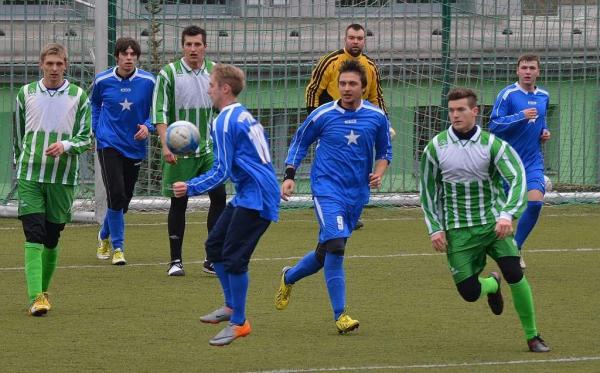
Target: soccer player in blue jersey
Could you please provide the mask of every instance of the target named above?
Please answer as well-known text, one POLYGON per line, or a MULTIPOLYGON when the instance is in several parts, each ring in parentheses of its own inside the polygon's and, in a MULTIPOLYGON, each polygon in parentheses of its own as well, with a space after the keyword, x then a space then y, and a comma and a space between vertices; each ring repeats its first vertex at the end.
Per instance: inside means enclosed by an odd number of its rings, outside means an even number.
POLYGON ((272 221, 277 221, 278 217, 280 195, 267 141, 262 125, 236 99, 245 86, 244 74, 237 66, 217 64, 211 74, 208 92, 214 105, 220 112, 212 124, 211 134, 213 139, 214 165, 209 171, 185 182, 177 182, 173 184, 173 192, 177 198, 198 195, 214 189, 229 179, 234 183, 236 193, 234 198, 230 201, 210 232, 206 244, 207 257, 213 264, 224 294, 224 305, 212 312, 200 318, 201 322, 215 324, 228 320, 228 325, 208 342, 212 345, 220 346, 229 344, 238 338, 247 336, 252 330, 245 314, 245 309, 249 278, 248 273, 249 260, 259 240, 272 221))
POLYGON ((491 114, 489 126, 490 132, 509 143, 517 152, 525 168, 527 181, 528 199, 527 207, 518 222, 515 237, 519 251, 521 255, 520 264, 522 268, 526 267, 521 250, 525 241, 537 222, 542 208, 545 191, 544 162, 541 145, 550 139, 551 135, 546 123, 546 116, 550 98, 549 93, 536 85, 536 81, 540 74, 540 61, 537 55, 527 54, 520 57, 517 62, 517 71, 518 81, 504 88, 498 95, 491 114))
POLYGON ((358 61, 350 60, 340 64, 338 83, 341 98, 316 108, 298 129, 289 148, 284 179, 281 189, 282 198, 286 200, 293 194, 295 186, 295 173, 312 143, 317 143, 311 174, 311 186, 316 216, 320 227, 317 248, 306 255, 293 267, 284 267, 274 304, 278 310, 285 309, 288 305, 293 284, 323 268, 336 326, 339 333, 344 334, 359 327, 359 321, 351 318, 346 312, 344 258, 345 246, 360 216, 364 205, 368 203, 371 188, 378 188, 392 157, 389 123, 383 110, 361 98, 368 81, 365 71, 358 61))
POLYGON ((136 67, 141 51, 139 43, 130 37, 122 37, 116 41, 114 53, 118 65, 98 74, 95 78, 91 96, 92 116, 92 128, 96 138, 96 146, 104 184, 106 189, 108 209, 98 236, 99 243, 97 253, 98 259, 109 259, 112 245, 112 265, 126 265, 124 254, 124 216, 131 200, 142 160, 146 157, 146 153, 149 133, 155 131, 150 119, 150 112, 155 81, 153 75, 136 67))

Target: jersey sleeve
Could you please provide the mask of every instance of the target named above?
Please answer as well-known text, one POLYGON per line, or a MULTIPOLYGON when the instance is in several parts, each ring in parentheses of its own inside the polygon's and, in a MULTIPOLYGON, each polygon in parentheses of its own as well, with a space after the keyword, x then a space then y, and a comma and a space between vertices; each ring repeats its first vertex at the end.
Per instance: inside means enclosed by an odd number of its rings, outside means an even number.
POLYGON ((27 86, 23 86, 19 91, 16 98, 15 126, 13 142, 14 151, 15 163, 17 162, 20 156, 22 149, 23 143, 23 139, 25 132, 25 87, 27 86))
POLYGON ((389 121, 385 115, 381 115, 381 124, 378 129, 376 137, 375 146, 375 160, 387 160, 389 165, 392 160, 393 153, 390 134, 390 125, 389 121))
POLYGON ((330 78, 330 65, 331 67, 330 55, 326 55, 318 62, 313 71, 309 82, 306 89, 306 106, 309 114, 316 108, 323 104, 319 102, 319 98, 328 85, 330 78))
POLYGON ((75 120, 78 125, 78 129, 69 140, 63 140, 63 144, 65 144, 65 149, 68 153, 75 154, 80 154, 91 148, 91 106, 88 98, 84 91, 82 91, 79 99, 77 112, 75 118, 75 120))
POLYGON ((524 168, 515 150, 506 142, 498 138, 494 138, 491 148, 491 155, 496 169, 502 177, 509 185, 509 189, 505 204, 500 213, 500 218, 506 218, 510 220, 518 218, 524 209, 527 201, 527 186, 524 168))
POLYGON ((227 131, 223 115, 216 119, 214 129, 212 133, 213 141, 213 152, 214 162, 212 168, 207 172, 187 181, 186 183, 188 187, 187 192, 187 196, 193 196, 201 194, 211 190, 226 181, 230 172, 232 166, 234 155, 234 132, 236 129, 232 126, 228 126, 227 131))
POLYGON ((161 123, 168 124, 169 112, 169 105, 168 94, 171 83, 166 72, 163 68, 159 73, 156 80, 153 93, 151 122, 154 124, 159 124, 161 123))
POLYGON ((286 160, 286 165, 292 166, 296 169, 298 169, 299 165, 306 155, 310 146, 317 138, 320 132, 320 121, 315 121, 313 115, 310 115, 297 130, 292 139, 286 160))
POLYGON ((95 80, 91 90, 90 100, 91 108, 91 116, 92 130, 95 134, 99 121, 102 104, 102 95, 101 88, 100 84, 95 80))
POLYGON ((509 111, 509 97, 503 98, 503 92, 500 92, 497 98, 491 113, 489 128, 492 133, 501 135, 509 133, 516 129, 526 119, 525 114, 521 111, 511 114, 509 111))
POLYGON ((443 214, 440 201, 441 174, 434 145, 431 141, 426 147, 423 153, 420 164, 420 186, 419 191, 421 204, 427 228, 430 235, 444 230, 443 225, 443 214))
POLYGON ((382 109, 387 115, 387 110, 383 96, 383 91, 381 85, 381 81, 380 74, 378 68, 374 62, 370 60, 369 65, 372 70, 373 77, 372 77, 374 84, 372 84, 369 90, 368 95, 368 101, 382 109))

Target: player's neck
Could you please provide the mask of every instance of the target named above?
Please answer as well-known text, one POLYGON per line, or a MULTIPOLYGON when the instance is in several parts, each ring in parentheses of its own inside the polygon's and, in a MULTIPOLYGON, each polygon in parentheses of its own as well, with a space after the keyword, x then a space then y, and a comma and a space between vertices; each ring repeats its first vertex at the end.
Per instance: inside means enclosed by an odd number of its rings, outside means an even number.
POLYGON ((536 87, 535 83, 531 83, 531 84, 519 82, 519 86, 525 90, 525 91, 530 92, 534 92, 536 88, 536 87))
POLYGON ((53 80, 45 78, 43 78, 42 82, 45 88, 51 90, 56 90, 60 88, 64 83, 64 79, 53 80))
POLYGON ((225 98, 221 101, 217 107, 219 110, 220 111, 224 110, 222 109, 237 102, 237 99, 234 97, 230 98, 225 98))
POLYGON ((120 67, 117 67, 116 72, 117 76, 121 78, 122 79, 127 79, 131 77, 134 73, 135 72, 135 68, 131 70, 126 70, 120 67))
POLYGON ((201 69, 204 62, 204 59, 202 59, 195 61, 191 61, 184 57, 184 62, 193 70, 197 70, 201 69))
POLYGON ((361 103, 362 100, 345 102, 341 99, 338 101, 338 105, 345 110, 355 111, 356 110, 360 107, 361 103))

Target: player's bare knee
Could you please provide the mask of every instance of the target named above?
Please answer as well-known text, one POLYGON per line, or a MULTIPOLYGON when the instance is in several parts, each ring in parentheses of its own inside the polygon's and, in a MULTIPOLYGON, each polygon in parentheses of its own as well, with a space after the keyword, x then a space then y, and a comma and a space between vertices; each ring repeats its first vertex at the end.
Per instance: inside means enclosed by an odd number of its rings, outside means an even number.
POLYGON ((515 256, 508 257, 503 257, 498 259, 497 263, 501 271, 504 278, 508 284, 514 284, 520 282, 524 275, 521 267, 520 266, 519 257, 515 256))
POLYGON ((336 238, 326 241, 324 244, 326 251, 333 254, 341 256, 344 256, 345 250, 346 239, 344 238, 336 238))
POLYGON ((474 302, 478 300, 480 296, 481 290, 481 285, 478 280, 477 276, 471 276, 465 280, 456 284, 457 289, 459 293, 464 300, 468 302, 474 302))
POLYGON ((39 244, 43 244, 46 234, 45 215, 40 213, 36 213, 34 214, 30 214, 19 217, 22 223, 24 233, 26 240, 26 242, 39 244))

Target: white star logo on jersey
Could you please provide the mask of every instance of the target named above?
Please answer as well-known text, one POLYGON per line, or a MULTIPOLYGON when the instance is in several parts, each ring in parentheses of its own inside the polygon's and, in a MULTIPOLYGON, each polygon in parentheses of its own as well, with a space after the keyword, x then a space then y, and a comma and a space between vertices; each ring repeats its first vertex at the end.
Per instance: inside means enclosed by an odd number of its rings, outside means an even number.
POLYGON ((126 97, 124 101, 119 103, 122 107, 122 111, 127 110, 131 111, 131 107, 133 104, 133 103, 128 101, 126 97))
POLYGON ((344 137, 348 139, 348 141, 347 145, 355 144, 358 145, 357 140, 361 135, 358 135, 353 132, 353 130, 351 130, 349 135, 345 135, 344 137))

